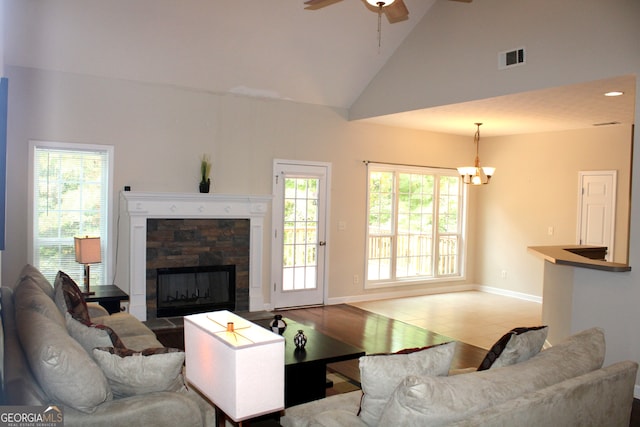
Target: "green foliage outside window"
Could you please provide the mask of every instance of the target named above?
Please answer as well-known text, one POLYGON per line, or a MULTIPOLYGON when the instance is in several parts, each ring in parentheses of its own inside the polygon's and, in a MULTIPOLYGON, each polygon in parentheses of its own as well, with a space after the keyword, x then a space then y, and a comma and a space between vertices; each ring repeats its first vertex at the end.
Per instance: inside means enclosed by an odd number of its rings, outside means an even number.
MULTIPOLYGON (((106 241, 108 162, 107 152, 99 150, 84 150, 50 147, 45 145, 34 148, 34 261, 38 267, 49 280, 53 281, 58 270, 63 270, 75 279, 81 279, 83 267, 75 262, 74 242, 73 238, 77 236, 100 236, 104 246, 106 241)), ((92 275, 91 280, 95 283, 104 283, 103 264, 98 264, 91 268, 92 275)))
POLYGON ((459 243, 461 239, 462 227, 461 209, 462 195, 460 178, 453 172, 447 174, 441 171, 394 168, 380 168, 370 167, 368 193, 368 281, 385 281, 412 278, 456 275, 460 273, 459 261, 461 256, 459 243))

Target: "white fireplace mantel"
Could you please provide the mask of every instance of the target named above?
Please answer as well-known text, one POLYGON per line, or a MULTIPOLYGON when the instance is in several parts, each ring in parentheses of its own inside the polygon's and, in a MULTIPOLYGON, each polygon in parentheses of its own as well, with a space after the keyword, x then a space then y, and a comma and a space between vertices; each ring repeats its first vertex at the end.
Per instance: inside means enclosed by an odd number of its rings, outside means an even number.
POLYGON ((250 219, 249 293, 250 311, 263 310, 262 282, 263 272, 264 219, 272 196, 174 193, 121 192, 121 215, 128 220, 123 230, 128 233, 129 252, 128 261, 129 294, 130 298, 129 306, 130 312, 140 320, 146 320, 146 254, 147 218, 178 219, 192 218, 213 219, 250 219))

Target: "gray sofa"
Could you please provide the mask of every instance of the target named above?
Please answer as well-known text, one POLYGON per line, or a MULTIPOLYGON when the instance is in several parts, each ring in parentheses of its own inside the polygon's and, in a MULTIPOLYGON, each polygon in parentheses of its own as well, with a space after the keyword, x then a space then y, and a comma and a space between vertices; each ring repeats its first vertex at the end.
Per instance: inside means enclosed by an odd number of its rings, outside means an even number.
POLYGON ((101 306, 86 305, 91 323, 110 327, 88 326, 74 319, 64 308, 65 298, 56 281, 55 289, 36 268, 26 265, 15 285, 1 287, 2 335, 2 405, 61 405, 64 409, 64 423, 68 426, 119 426, 123 425, 184 426, 215 425, 215 410, 201 396, 186 387, 182 375, 183 351, 164 349, 151 330, 129 313, 108 314, 101 306), (108 351, 114 336, 109 329, 113 330, 126 349, 137 351, 154 348, 149 356, 112 354, 108 351), (91 350, 104 345, 104 350, 91 350))
MULTIPOLYGON (((605 349, 604 333, 601 329, 595 328, 579 333, 556 345, 539 353, 525 361, 493 369, 452 374, 433 372, 429 375, 409 375, 394 385, 372 418, 370 408, 365 408, 366 396, 360 391, 338 395, 288 408, 280 421, 284 427, 325 426, 426 426, 552 426, 629 426, 638 363, 624 360, 602 369, 605 349)), ((386 366, 378 374, 379 381, 386 381, 390 375, 384 373, 393 370, 386 366)), ((363 377, 363 389, 371 389, 370 384, 366 388, 363 377)))

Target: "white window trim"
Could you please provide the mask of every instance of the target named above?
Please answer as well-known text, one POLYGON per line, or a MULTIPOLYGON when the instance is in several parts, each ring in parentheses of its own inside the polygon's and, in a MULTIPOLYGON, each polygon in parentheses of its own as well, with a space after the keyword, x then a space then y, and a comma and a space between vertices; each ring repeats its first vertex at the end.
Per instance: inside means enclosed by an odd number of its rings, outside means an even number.
MULTIPOLYGON (((460 212, 462 219, 460 237, 460 256, 459 275, 451 276, 442 276, 411 278, 405 278, 385 280, 371 281, 367 279, 369 244, 369 220, 368 216, 369 204, 369 169, 367 169, 365 183, 366 201, 365 224, 366 228, 365 235, 365 249, 364 270, 363 274, 364 289, 396 288, 400 287, 433 283, 458 282, 466 279, 466 268, 468 259, 467 246, 468 222, 468 185, 461 184, 461 191, 460 212)), ((376 170, 383 170, 396 172, 403 171, 418 170, 423 171, 433 171, 436 175, 442 168, 423 166, 406 166, 372 162, 372 167, 376 170)))
POLYGON ((95 284, 100 285, 112 284, 114 280, 114 265, 113 261, 114 255, 114 244, 115 240, 113 222, 113 189, 114 155, 114 146, 110 145, 106 145, 50 141, 36 140, 29 140, 29 147, 28 176, 28 215, 27 242, 28 258, 30 263, 34 264, 35 260, 34 235, 35 220, 34 209, 34 171, 35 149, 39 148, 106 151, 109 159, 107 183, 107 216, 105 225, 107 238, 105 245, 105 259, 103 260, 105 276, 104 277, 105 283, 95 284))

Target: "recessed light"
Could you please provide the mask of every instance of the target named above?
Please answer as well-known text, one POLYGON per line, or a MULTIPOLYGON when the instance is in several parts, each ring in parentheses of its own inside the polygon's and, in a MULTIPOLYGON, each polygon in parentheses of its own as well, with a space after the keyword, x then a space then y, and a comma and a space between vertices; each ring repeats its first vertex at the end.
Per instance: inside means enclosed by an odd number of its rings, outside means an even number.
POLYGON ((610 97, 613 97, 620 96, 624 94, 624 92, 620 91, 609 91, 611 92, 607 92, 603 95, 610 97))

